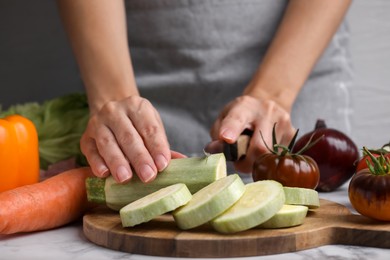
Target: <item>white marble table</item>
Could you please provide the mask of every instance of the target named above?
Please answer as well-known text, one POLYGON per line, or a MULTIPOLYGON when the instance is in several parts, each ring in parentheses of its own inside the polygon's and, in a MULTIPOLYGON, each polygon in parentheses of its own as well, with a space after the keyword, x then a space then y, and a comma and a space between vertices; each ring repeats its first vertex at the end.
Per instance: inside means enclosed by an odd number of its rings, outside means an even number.
MULTIPOLYGON (((0 236, 0 259, 9 260, 21 260, 25 259, 32 260, 36 259, 43 260, 49 259, 52 260, 73 259, 71 260, 88 259, 100 260, 107 259, 128 259, 141 260, 152 259, 156 260, 175 259, 167 257, 158 257, 138 255, 115 251, 98 246, 88 241, 83 234, 82 227, 82 223, 78 222, 71 225, 53 230, 28 234, 5 236, 0 236)), ((228 258, 231 259, 245 259, 274 260, 286 259, 290 260, 303 259, 371 259, 390 259, 390 249, 385 249, 362 247, 339 245, 329 245, 293 253, 289 253, 265 256, 261 256, 237 258, 228 258)), ((331 200, 337 202, 346 206, 353 211, 349 202, 347 194, 347 185, 343 185, 339 190, 329 193, 320 193, 320 198, 331 200)), ((179 258, 182 259, 191 259, 189 258, 179 258)))

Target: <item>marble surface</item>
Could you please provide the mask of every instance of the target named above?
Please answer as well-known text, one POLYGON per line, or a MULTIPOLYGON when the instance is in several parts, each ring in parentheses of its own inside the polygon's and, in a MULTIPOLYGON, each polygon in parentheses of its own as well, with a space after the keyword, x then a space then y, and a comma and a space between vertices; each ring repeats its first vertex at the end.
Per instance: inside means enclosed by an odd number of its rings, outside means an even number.
MULTIPOLYGON (((154 260, 175 259, 193 259, 191 258, 175 258, 146 256, 126 253, 115 251, 98 246, 88 241, 84 235, 82 229, 82 223, 78 222, 64 227, 48 231, 17 235, 5 236, 0 236, 0 259, 13 260, 27 259, 30 260, 40 259, 38 260, 54 259, 58 260, 67 259, 77 260, 82 259, 92 259, 96 260, 115 259, 124 259, 143 260, 150 259, 154 260)), ((339 245, 329 245, 312 249, 289 253, 265 256, 261 256, 237 258, 228 258, 233 259, 279 260, 284 259, 294 260, 301 259, 390 259, 390 249, 385 249, 339 245)), ((354 212, 349 202, 347 194, 347 183, 339 189, 330 193, 320 193, 320 198, 331 200, 344 205, 354 212)))

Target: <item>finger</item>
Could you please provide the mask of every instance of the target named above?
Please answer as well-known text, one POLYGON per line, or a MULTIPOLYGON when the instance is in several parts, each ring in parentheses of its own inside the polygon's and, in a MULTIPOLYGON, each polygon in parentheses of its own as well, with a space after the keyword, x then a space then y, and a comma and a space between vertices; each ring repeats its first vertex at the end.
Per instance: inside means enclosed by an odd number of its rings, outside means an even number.
MULTIPOLYGON (((262 150, 266 151, 269 149, 273 150, 273 129, 275 125, 275 130, 279 129, 279 125, 272 124, 271 122, 264 122, 259 126, 258 135, 256 136, 258 139, 258 143, 262 150)), ((276 131, 276 140, 278 143, 279 137, 279 131, 276 131)))
MULTIPOLYGON (((242 160, 235 162, 234 165, 237 171, 244 173, 249 173, 253 171, 253 166, 255 162, 258 157, 265 153, 270 152, 269 149, 273 150, 273 132, 272 134, 274 125, 262 121, 261 128, 259 122, 255 124, 259 126, 258 130, 255 130, 252 136, 247 152, 247 156, 242 160)), ((280 120, 275 126, 276 140, 278 144, 288 145, 292 137, 295 133, 294 129, 291 124, 290 120, 280 120)))
POLYGON ((209 135, 210 133, 211 140, 218 140, 220 136, 219 132, 221 131, 219 131, 221 124, 221 114, 215 121, 210 129, 209 135))
POLYGON ((232 143, 236 142, 237 139, 240 134, 246 129, 251 129, 253 128, 251 124, 249 123, 254 119, 250 117, 250 113, 242 113, 241 109, 238 107, 230 110, 230 111, 226 116, 226 117, 222 119, 219 132, 220 132, 219 137, 223 140, 228 143, 232 143))
POLYGON ((259 130, 255 130, 252 135, 249 144, 245 158, 235 162, 234 166, 236 170, 242 173, 251 173, 253 169, 253 165, 255 161, 259 156, 268 151, 265 147, 261 138, 260 132, 259 130))
POLYGON ((211 140, 218 140, 219 136, 220 120, 216 120, 218 121, 215 121, 213 125, 210 129, 209 134, 210 134, 211 140))
POLYGON ((289 145, 291 141, 297 130, 293 127, 290 120, 286 121, 285 121, 283 129, 284 130, 281 134, 280 140, 280 144, 287 146, 289 145))
POLYGON ((161 120, 157 112, 151 106, 141 111, 142 118, 131 113, 129 115, 134 126, 141 137, 145 146, 153 159, 158 171, 160 172, 166 168, 171 158, 171 154, 166 134, 161 120))
POLYGON ((124 183, 130 180, 133 174, 129 164, 122 151, 118 145, 117 141, 112 131, 104 126, 96 129, 95 136, 94 140, 97 148, 100 155, 106 163, 110 170, 111 174, 118 183, 124 183))
POLYGON ((146 183, 151 181, 155 178, 157 173, 157 169, 154 162, 141 137, 128 117, 124 114, 121 115, 113 116, 112 121, 109 125, 113 126, 115 121, 115 127, 111 127, 111 130, 114 134, 116 141, 119 145, 120 149, 127 159, 135 171, 142 181, 146 183))
POLYGON ((183 158, 187 158, 187 156, 179 152, 171 150, 171 158, 174 159, 183 158))
POLYGON ((111 174, 105 162, 99 153, 95 142, 94 139, 90 138, 86 135, 84 134, 81 139, 80 142, 80 148, 82 152, 85 156, 95 176, 102 178, 107 177, 111 174))
MULTIPOLYGON (((120 159, 124 158, 128 161, 129 167, 131 166, 143 182, 148 182, 154 179, 157 173, 157 169, 153 160, 149 152, 146 148, 141 137, 135 128, 131 120, 128 116, 128 109, 136 109, 138 100, 143 100, 142 98, 133 96, 123 101, 118 106, 118 102, 109 102, 100 110, 100 114, 105 115, 105 124, 113 134, 116 146, 122 153, 120 159)), ((101 154, 107 163, 106 156, 111 157, 108 150, 97 145, 99 150, 104 149, 105 155, 101 154)), ((143 118, 142 112, 137 117, 143 118)), ((125 170, 122 167, 121 170, 125 170)))

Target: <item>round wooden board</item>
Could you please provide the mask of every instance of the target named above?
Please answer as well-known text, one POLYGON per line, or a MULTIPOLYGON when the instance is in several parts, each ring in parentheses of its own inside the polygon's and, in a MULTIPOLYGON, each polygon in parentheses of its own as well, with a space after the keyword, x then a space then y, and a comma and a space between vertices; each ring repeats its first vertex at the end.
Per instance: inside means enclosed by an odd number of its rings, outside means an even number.
POLYGON ((304 224, 295 227, 279 229, 254 229, 229 235, 217 233, 210 226, 206 225, 187 231, 180 230, 176 225, 172 216, 168 214, 159 217, 149 222, 130 228, 123 228, 118 213, 106 208, 96 208, 83 217, 83 230, 86 237, 92 242, 98 245, 112 249, 131 253, 156 256, 205 258, 210 257, 239 257, 265 255, 298 251, 329 244, 346 244, 390 248, 390 224, 374 221, 362 216, 352 215, 345 206, 326 200, 321 200, 321 208, 310 210, 304 224))

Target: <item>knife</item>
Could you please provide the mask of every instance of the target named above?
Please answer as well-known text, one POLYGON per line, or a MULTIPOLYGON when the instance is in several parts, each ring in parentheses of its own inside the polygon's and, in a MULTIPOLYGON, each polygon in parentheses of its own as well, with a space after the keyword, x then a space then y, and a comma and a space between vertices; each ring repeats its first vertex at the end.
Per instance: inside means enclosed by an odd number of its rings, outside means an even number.
POLYGON ((236 161, 244 159, 246 155, 250 140, 251 137, 253 133, 253 131, 248 129, 245 129, 238 138, 236 142, 232 144, 229 144, 221 140, 212 141, 205 146, 204 151, 205 153, 210 154, 220 153, 224 153, 225 156, 227 161, 236 161))

